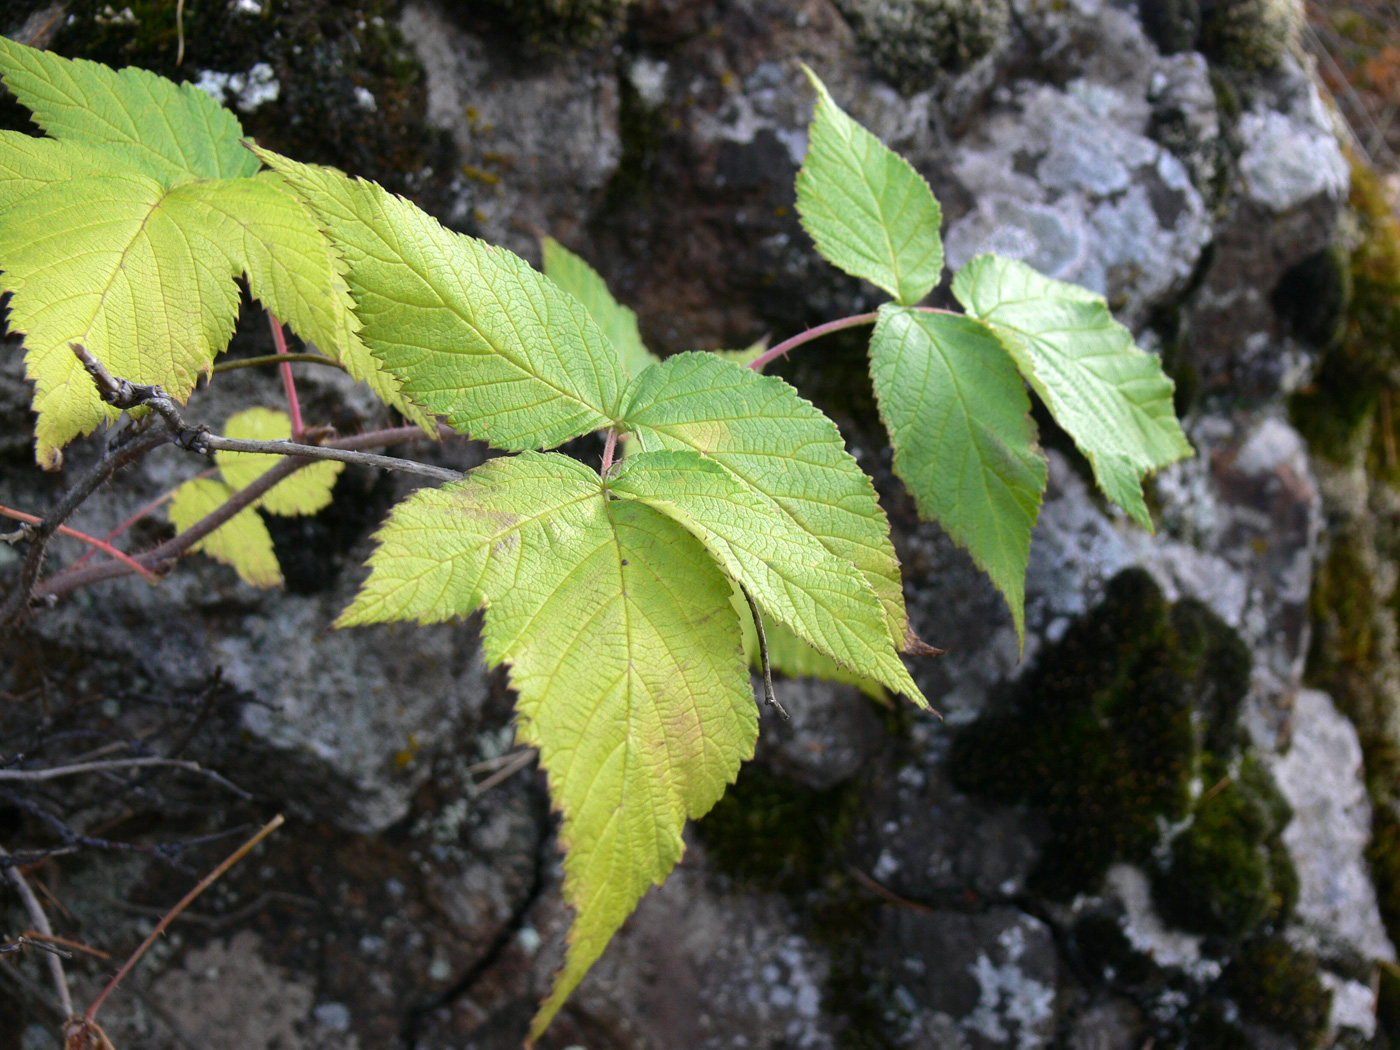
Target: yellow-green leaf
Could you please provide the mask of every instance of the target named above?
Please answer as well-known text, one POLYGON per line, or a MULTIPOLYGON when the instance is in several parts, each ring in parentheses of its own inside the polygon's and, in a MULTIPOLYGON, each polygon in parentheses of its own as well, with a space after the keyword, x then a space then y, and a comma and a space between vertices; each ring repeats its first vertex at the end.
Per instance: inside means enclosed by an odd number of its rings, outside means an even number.
POLYGON ((363 326, 360 336, 379 360, 402 381, 405 394, 432 412, 444 414, 451 425, 501 448, 519 450, 551 446, 614 423, 626 376, 605 336, 583 305, 511 252, 447 230, 414 205, 372 183, 351 179, 331 169, 302 165, 261 149, 258 154, 280 173, 313 210, 348 264, 347 276, 363 326))
POLYGON ((899 567, 889 535, 888 521, 876 498, 872 482, 846 450, 835 425, 780 378, 760 375, 707 352, 677 354, 643 373, 634 384, 624 422, 643 452, 665 448, 690 449, 710 458, 772 502, 794 525, 815 537, 829 553, 854 566, 870 585, 884 610, 888 634, 896 649, 904 650, 909 636, 899 567))
POLYGON ((71 60, 0 37, 0 74, 20 103, 32 111, 35 120, 52 138, 97 146, 117 161, 145 173, 168 187, 193 178, 236 178, 253 174, 260 164, 241 143, 243 131, 236 117, 204 92, 188 83, 179 85, 143 69, 129 68, 118 71, 86 59, 71 60))
POLYGON ((771 499, 742 481, 715 461, 690 450, 662 450, 631 455, 609 482, 610 491, 644 502, 680 522, 700 540, 729 575, 747 589, 764 613, 791 629, 806 642, 851 671, 867 675, 915 699, 922 699, 887 634, 882 608, 873 591, 851 563, 829 552, 816 535, 798 524, 771 499))
MULTIPOLYGON (((244 581, 255 587, 266 588, 281 586, 283 581, 270 535, 265 524, 254 509, 250 507, 240 511, 227 522, 193 545, 192 549, 231 566, 244 581)), ((195 478, 177 488, 168 510, 169 518, 179 531, 188 529, 225 503, 233 494, 233 490, 221 482, 206 478, 195 478)))
POLYGON ((1149 531, 1153 527, 1140 482, 1147 473, 1194 454, 1173 411, 1173 382, 1165 376, 1157 359, 1135 346, 1130 332, 1113 318, 1103 298, 1085 288, 1048 278, 1019 261, 986 254, 970 260, 956 275, 952 290, 968 312, 988 323, 1012 357, 1020 371, 1090 461, 1101 490, 1149 531))
POLYGON ((381 399, 435 437, 436 431, 426 412, 403 394, 400 381, 372 356, 359 337, 360 327, 339 258, 306 207, 276 172, 263 172, 254 178, 206 182, 196 201, 211 241, 223 249, 233 268, 246 274, 252 295, 318 351, 342 363, 353 378, 367 383, 381 399))
MULTIPOLYGON (((273 514, 291 516, 315 514, 330 504, 335 480, 346 464, 336 461, 320 461, 309 464, 276 485, 261 497, 255 505, 273 514)), ((290 418, 284 412, 263 408, 253 408, 230 417, 225 423, 224 436, 244 440, 269 441, 289 440, 291 436, 290 418)), ((214 454, 223 479, 235 491, 245 488, 277 463, 278 456, 220 450, 214 454)))
POLYGON ((683 853, 682 827, 711 808, 753 749, 758 723, 728 583, 699 542, 677 523, 638 501, 609 500, 596 473, 563 456, 527 453, 489 461, 461 482, 416 493, 397 507, 380 533, 369 580, 337 625, 394 619, 441 620, 486 606, 483 647, 490 663, 507 663, 518 696, 518 737, 539 748, 554 803, 563 813, 560 841, 566 850, 564 896, 576 911, 564 967, 530 1029, 538 1036, 649 886, 662 881, 683 853))
POLYGON ((546 237, 542 243, 545 275, 582 303, 617 352, 619 362, 627 373, 634 377, 659 359, 646 348, 641 337, 636 314, 613 298, 601 276, 580 257, 569 251, 552 238, 546 237))
POLYGON ((1011 358, 987 324, 967 316, 923 312, 887 304, 881 308, 870 346, 871 370, 881 415, 889 431, 896 473, 906 482, 923 516, 939 522, 955 542, 967 550, 1007 599, 1018 637, 1024 639, 1024 582, 1032 533, 1047 478, 1046 460, 1037 446, 1030 401, 1011 358))
POLYGON ((93 384, 69 348, 69 342, 84 343, 115 375, 141 383, 159 384, 180 401, 189 395, 199 374, 226 345, 235 322, 238 300, 235 270, 199 220, 201 184, 188 183, 169 189, 143 174, 86 175, 39 188, 0 215, 0 263, 5 288, 11 289, 9 327, 25 336, 27 375, 36 382, 37 457, 44 466, 57 465, 60 446, 116 414, 100 401, 93 384))
POLYGON ((889 292, 900 304, 911 305, 923 298, 939 281, 944 263, 939 227, 942 213, 927 183, 906 160, 887 147, 838 107, 821 81, 806 68, 818 96, 812 124, 808 152, 797 178, 797 207, 803 223, 823 257, 851 275, 866 279, 889 292))

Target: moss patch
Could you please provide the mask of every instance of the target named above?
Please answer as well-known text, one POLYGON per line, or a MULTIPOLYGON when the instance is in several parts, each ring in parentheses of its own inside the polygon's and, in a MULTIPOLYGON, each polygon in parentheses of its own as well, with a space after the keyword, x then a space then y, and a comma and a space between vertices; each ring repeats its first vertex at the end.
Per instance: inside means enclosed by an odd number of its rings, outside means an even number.
POLYGON ((1181 928, 1236 941, 1268 922, 1278 923, 1295 906, 1298 889, 1297 875, 1280 837, 1292 814, 1266 770, 1250 755, 1232 775, 1216 758, 1204 763, 1207 783, 1218 778, 1194 806, 1191 825, 1173 840, 1167 862, 1157 867, 1153 896, 1165 920, 1181 928))
POLYGON ((1075 624, 1019 683, 1003 709, 978 720, 960 735, 953 748, 950 770, 961 788, 1006 802, 1029 802, 1045 809, 1050 840, 1031 882, 1058 900, 1095 887, 1108 866, 1116 860, 1144 861, 1159 838, 1159 819, 1180 820, 1189 806, 1189 781, 1197 765, 1203 739, 1227 750, 1233 747, 1238 705, 1248 684, 1249 656, 1239 638, 1204 606, 1193 601, 1169 605, 1147 572, 1130 568, 1112 580, 1099 607, 1075 624))
POLYGON ((1248 72, 1268 70, 1276 67, 1285 54, 1297 47, 1304 19, 1302 0, 1202 0, 1200 7, 1200 28, 1199 47, 1212 62, 1248 72))
POLYGON ((1006 0, 836 0, 836 6, 851 24, 878 74, 910 94, 928 88, 942 72, 961 70, 994 49, 1007 33, 1009 22, 1009 6, 1006 0))
POLYGON ((247 133, 264 144, 304 161, 332 164, 405 193, 418 194, 423 188, 424 170, 451 171, 448 139, 425 125, 426 89, 421 69, 394 26, 402 3, 391 0, 368 0, 349 6, 326 0, 260 0, 261 13, 250 14, 223 0, 188 0, 184 6, 185 61, 177 66, 176 5, 168 0, 138 0, 111 6, 94 0, 72 0, 64 23, 47 46, 61 55, 94 59, 117 68, 138 65, 178 82, 197 80, 203 70, 246 75, 256 63, 267 63, 278 84, 277 98, 238 115, 247 133), (131 9, 132 19, 110 17, 111 8, 131 9))
POLYGON ((1331 993, 1322 985, 1316 960, 1292 948, 1282 936, 1270 935, 1250 940, 1221 977, 1223 982, 1247 1017, 1292 1037, 1302 1050, 1319 1045, 1325 1032, 1331 1003, 1331 993))
POLYGON ((763 890, 796 893, 819 885, 828 868, 838 863, 843 842, 852 830, 859 810, 859 794, 852 785, 844 784, 826 791, 814 791, 751 763, 743 767, 735 784, 695 827, 717 869, 763 890))

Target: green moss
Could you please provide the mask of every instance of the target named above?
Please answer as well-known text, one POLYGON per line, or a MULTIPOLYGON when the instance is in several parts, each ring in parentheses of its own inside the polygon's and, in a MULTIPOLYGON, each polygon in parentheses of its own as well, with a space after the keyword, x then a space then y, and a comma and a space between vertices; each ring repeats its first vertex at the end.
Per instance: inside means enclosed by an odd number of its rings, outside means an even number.
POLYGON ((1199 47, 1212 62, 1248 72, 1274 69, 1285 55, 1299 46, 1299 37, 1304 21, 1302 0, 1203 0, 1200 6, 1200 26, 1199 47))
POLYGON ((841 845, 852 830, 859 807, 859 795, 852 785, 841 785, 824 792, 814 791, 751 763, 743 767, 737 781, 695 827, 717 869, 762 889, 783 892, 800 892, 819 885, 841 853, 841 845))
POLYGON ((1282 921, 1297 900, 1297 876, 1280 836, 1292 814, 1266 770, 1249 756, 1231 776, 1217 759, 1205 762, 1203 772, 1209 788, 1193 809, 1191 825, 1174 839, 1167 862, 1157 869, 1153 897, 1165 920, 1181 928, 1234 940, 1242 939, 1266 922, 1282 921))
POLYGON ((950 770, 959 787, 1005 802, 1029 802, 1045 810, 1049 840, 1032 880, 1039 890, 1060 899, 1094 887, 1114 860, 1145 861, 1159 837, 1159 818, 1176 821, 1185 815, 1202 735, 1227 752, 1234 746, 1239 703, 1248 685, 1249 653, 1230 629, 1199 602, 1168 604, 1147 572, 1130 568, 1110 582, 1102 605, 1073 625, 1060 642, 1049 648, 996 712, 987 714, 958 736, 951 755, 950 770))
POLYGON ((574 48, 590 46, 618 32, 624 25, 627 13, 637 0, 483 0, 482 6, 490 9, 506 30, 519 35, 528 46, 539 49, 574 48))
POLYGON ((1331 993, 1322 985, 1316 960, 1290 946, 1281 935, 1269 935, 1252 939, 1242 949, 1223 974, 1222 981, 1245 1016, 1293 1038, 1301 1050, 1317 1046, 1325 1033, 1331 1002, 1331 993))
POLYGON ((1400 373, 1400 229, 1378 175, 1353 154, 1350 205, 1356 226, 1356 244, 1350 253, 1340 289, 1343 318, 1328 345, 1311 388, 1294 398, 1292 416, 1314 453, 1338 463, 1351 462, 1359 451, 1365 451, 1373 473, 1385 473, 1392 484, 1400 483, 1400 465, 1393 453, 1396 439, 1396 412, 1386 412, 1385 426, 1372 426, 1383 402, 1387 405, 1400 373))
POLYGON ((909 94, 928 88, 941 72, 961 70, 994 49, 1008 33, 1009 6, 1006 0, 835 0, 839 10, 851 24, 864 50, 868 53, 877 73, 909 94))
POLYGON ((67 18, 48 46, 62 55, 89 58, 118 68, 135 64, 178 82, 197 79, 203 70, 244 74, 257 62, 271 66, 279 87, 278 98, 238 116, 248 134, 264 144, 304 161, 332 164, 401 192, 418 193, 420 172, 428 166, 445 173, 451 170, 449 141, 425 125, 426 89, 421 69, 395 28, 399 3, 394 0, 365 0, 350 6, 327 0, 261 0, 262 14, 246 14, 224 0, 186 0, 183 15, 185 50, 183 63, 177 65, 176 5, 168 0, 138 0, 109 5, 99 0, 75 0, 67 5, 67 18), (130 8, 135 20, 109 18, 103 10, 130 8), (375 100, 373 112, 361 107, 362 90, 375 100))

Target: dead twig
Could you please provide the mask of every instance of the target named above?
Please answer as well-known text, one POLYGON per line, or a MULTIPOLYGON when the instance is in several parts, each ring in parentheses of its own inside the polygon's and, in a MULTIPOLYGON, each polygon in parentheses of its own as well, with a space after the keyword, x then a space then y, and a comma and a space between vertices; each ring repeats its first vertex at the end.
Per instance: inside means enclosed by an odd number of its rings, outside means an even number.
POLYGON ((0 781, 29 782, 39 782, 92 773, 144 767, 164 767, 184 769, 208 778, 236 793, 245 800, 252 798, 250 794, 212 770, 207 769, 192 761, 157 757, 138 757, 132 758, 95 761, 30 770, 0 769, 0 781))
POLYGON ((527 748, 508 757, 509 761, 495 773, 479 783, 473 785, 471 790, 473 795, 479 795, 485 793, 506 780, 527 766, 537 757, 537 751, 533 748, 527 748))
POLYGON ((65 1026, 65 1047, 69 1050, 88 1050, 94 1042, 103 1047, 111 1047, 95 1018, 105 1000, 118 986, 165 930, 190 904, 229 869, 241 860, 261 841, 284 823, 284 817, 279 814, 270 821, 208 874, 170 910, 132 954, 88 1007, 82 1018, 74 1018, 65 1026))
MULTIPOLYGON (((5 875, 18 894, 37 932, 49 938, 53 937, 53 932, 46 913, 17 865, 5 867, 5 875)), ((48 964, 57 999, 65 1020, 75 1016, 71 994, 61 960, 58 955, 48 954, 48 964)), ((0 857, 9 857, 7 851, 0 846, 0 857)))

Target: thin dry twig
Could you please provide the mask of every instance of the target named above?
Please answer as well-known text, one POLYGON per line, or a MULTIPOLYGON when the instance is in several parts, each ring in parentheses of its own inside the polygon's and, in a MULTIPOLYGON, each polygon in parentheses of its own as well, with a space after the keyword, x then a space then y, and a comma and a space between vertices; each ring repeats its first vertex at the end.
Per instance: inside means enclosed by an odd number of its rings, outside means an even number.
MULTIPOLYGON (((17 865, 11 865, 5 868, 6 877, 20 897, 37 932, 49 938, 53 938, 53 932, 46 913, 17 865)), ((49 954, 47 958, 51 977, 65 1020, 75 1016, 71 994, 61 960, 57 955, 49 954)), ((0 847, 0 857, 10 856, 4 847, 0 847)))
POLYGON ((214 771, 207 769, 192 761, 152 756, 85 762, 69 765, 30 770, 0 769, 0 781, 39 782, 92 773, 144 767, 163 767, 184 769, 208 778, 233 791, 246 800, 252 796, 214 771))
POLYGON ((88 1007, 83 1017, 70 1024, 65 1034, 67 1046, 86 1047, 94 1037, 105 1041, 105 1036, 96 1024, 95 1017, 104 1002, 171 923, 200 895, 229 869, 236 864, 260 842, 285 822, 283 816, 278 814, 208 874, 171 909, 132 954, 88 1007))
POLYGON ((483 794, 506 780, 527 766, 537 757, 537 751, 533 748, 527 748, 514 754, 505 766, 489 777, 472 787, 472 795, 478 795, 483 794))

